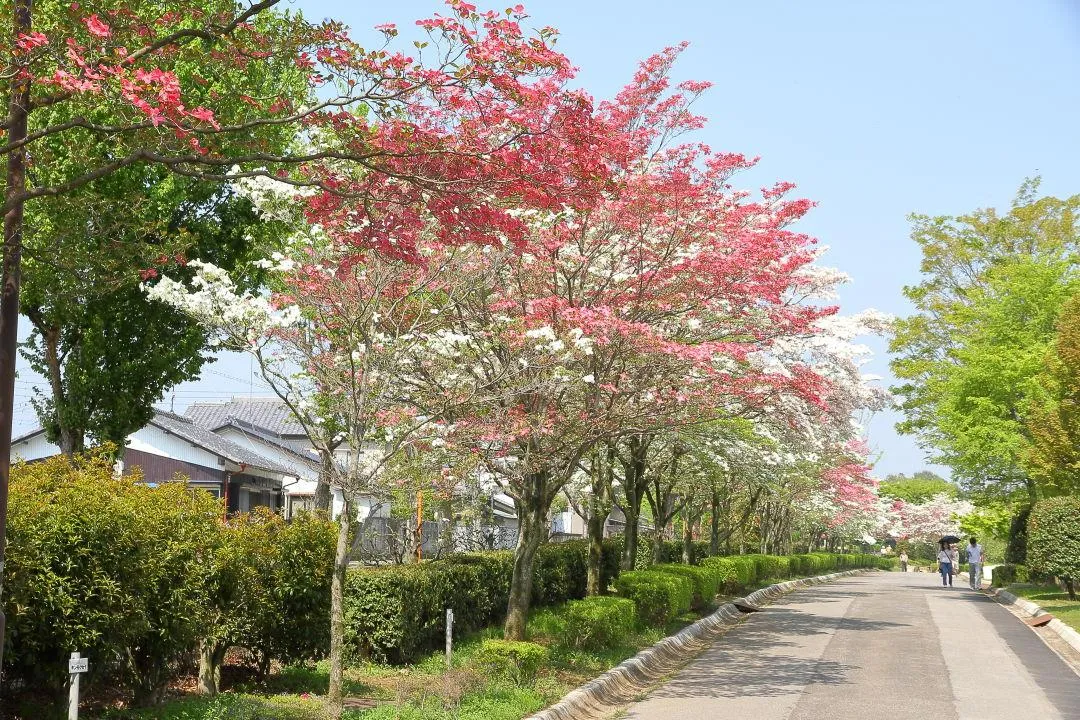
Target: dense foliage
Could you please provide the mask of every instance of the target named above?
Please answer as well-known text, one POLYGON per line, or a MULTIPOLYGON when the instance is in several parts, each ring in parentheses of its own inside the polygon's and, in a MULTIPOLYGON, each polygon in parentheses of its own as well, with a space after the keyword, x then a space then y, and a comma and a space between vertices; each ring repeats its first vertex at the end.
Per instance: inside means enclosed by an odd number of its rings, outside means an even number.
POLYGON ((1071 599, 1076 599, 1075 584, 1080 581, 1080 497, 1057 497, 1041 501, 1032 508, 1028 521, 1027 548, 1027 563, 1031 570, 1040 574, 1057 577, 1065 585, 1071 599))
POLYGON ((85 457, 74 460, 56 459, 16 467, 12 476, 4 602, 8 621, 3 673, 9 688, 19 684, 59 696, 67 679, 66 660, 75 649, 90 658, 89 684, 123 688, 146 699, 163 686, 180 658, 193 649, 202 632, 209 599, 206 583, 221 511, 219 503, 205 493, 191 491, 178 482, 152 489, 138 483, 138 476, 115 478, 112 466, 102 458, 85 457))
MULTIPOLYGON (((1058 418, 1053 399, 1071 391, 1044 374, 1063 308, 1079 286, 1078 268, 1080 195, 1067 198, 1037 197, 1038 181, 1030 181, 1023 186, 1006 214, 989 209, 958 217, 914 216, 913 236, 923 250, 923 282, 904 290, 919 312, 897 323, 892 349, 896 356, 891 368, 902 383, 896 390, 902 397, 906 418, 898 427, 917 436, 966 488, 990 495, 1005 496, 1019 492, 1030 500, 1057 492, 1055 475, 1045 467, 1047 443, 1058 443, 1047 434, 1041 442, 1044 452, 1032 454, 1031 417, 1058 418)), ((1051 425, 1045 429, 1060 438, 1062 434, 1051 425)))
POLYGON ((141 702, 156 696, 179 670, 191 664, 197 645, 213 645, 222 656, 229 647, 247 648, 265 669, 271 660, 290 661, 320 658, 327 648, 328 587, 334 537, 333 527, 325 521, 306 516, 289 523, 269 514, 240 515, 223 524, 221 502, 178 481, 148 488, 137 474, 117 478, 110 461, 98 456, 77 456, 72 460, 61 457, 16 467, 12 477, 4 603, 8 620, 4 666, 5 691, 41 694, 45 703, 58 699, 67 681, 66 658, 76 649, 91 660, 85 689, 112 688, 141 702))
POLYGON ((589 649, 602 649, 606 647, 617 646, 624 642, 634 629, 636 610, 633 601, 625 598, 606 596, 592 596, 581 600, 570 601, 566 604, 564 612, 566 620, 567 636, 574 646, 589 649))
MULTIPOLYGON (((444 559, 420 564, 357 570, 348 573, 346 587, 346 639, 353 655, 382 661, 401 662, 413 660, 444 642, 446 609, 453 609, 455 632, 468 633, 494 624, 504 617, 513 565, 513 554, 508 551, 456 554, 444 559)), ((544 544, 538 552, 533 601, 538 604, 555 604, 585 597, 584 565, 587 548, 583 541, 544 544)), ((616 568, 620 545, 609 541, 604 546, 605 567, 616 568)))
POLYGON ((902 500, 908 503, 920 504, 928 501, 941 494, 954 498, 958 495, 959 490, 957 486, 934 473, 929 471, 919 471, 910 476, 902 475, 889 475, 879 484, 878 491, 881 496, 902 500))
POLYGON ((685 577, 653 570, 635 570, 622 572, 615 582, 616 593, 634 602, 638 620, 643 626, 663 626, 691 609, 694 592, 693 583, 685 577))

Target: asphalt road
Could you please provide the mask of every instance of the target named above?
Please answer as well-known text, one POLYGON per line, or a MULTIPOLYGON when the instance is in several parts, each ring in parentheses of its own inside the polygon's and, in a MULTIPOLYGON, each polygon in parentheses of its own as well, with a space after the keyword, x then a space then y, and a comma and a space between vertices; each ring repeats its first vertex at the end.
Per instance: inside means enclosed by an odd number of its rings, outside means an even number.
POLYGON ((628 709, 623 717, 635 720, 846 720, 1080 720, 1080 677, 1031 630, 1000 604, 960 582, 952 589, 942 589, 938 575, 909 573, 874 573, 795 592, 732 630, 671 680, 628 709))

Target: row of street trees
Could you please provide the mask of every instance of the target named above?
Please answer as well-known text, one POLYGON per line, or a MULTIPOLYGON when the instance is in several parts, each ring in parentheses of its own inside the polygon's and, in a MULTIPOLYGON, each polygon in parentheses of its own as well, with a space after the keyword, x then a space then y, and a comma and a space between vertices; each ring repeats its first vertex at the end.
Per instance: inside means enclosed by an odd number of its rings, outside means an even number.
MULTIPOLYGON (((424 38, 398 51, 396 27, 379 26, 385 46, 362 48, 334 21, 316 24, 275 8, 277 1, 105 6, 17 1, 6 25, 13 28, 1 81, 10 103, 0 150, 6 158, 4 290, 0 329, 0 435, 10 438, 15 333, 22 268, 27 279, 22 308, 35 328, 25 352, 51 385, 37 409, 66 454, 79 451, 84 435, 122 445, 166 387, 197 374, 211 346, 248 352, 306 430, 323 461, 322 504, 336 487, 347 500, 338 533, 331 610, 331 701, 341 707, 343 586, 356 494, 393 492, 411 481, 449 493, 471 480, 500 484, 515 500, 520 524, 506 625, 507 637, 522 638, 531 593, 532 565, 556 498, 567 495, 590 521, 590 591, 599 593, 599 543, 609 508, 616 501, 628 517, 625 564, 634 562, 637 519, 645 502, 660 528, 681 512, 687 536, 708 515, 713 545, 752 522, 764 551, 860 535, 872 526, 875 497, 856 416, 887 401, 860 376, 857 334, 882 331, 889 321, 873 312, 842 319, 830 303, 844 275, 818 265, 816 241, 790 228, 812 207, 781 182, 755 197, 732 188, 732 177, 754 161, 682 139, 705 122, 691 108, 707 83, 669 83, 678 47, 645 60, 623 92, 603 103, 570 86, 573 64, 553 47, 554 30, 525 34, 521 6, 497 14, 452 0, 449 13, 418 22, 424 38)), ((0 453, 0 480, 6 483, 7 453, 0 453)))
MULTIPOLYGON (((564 491, 583 499, 595 551, 590 559, 591 588, 597 593, 603 520, 616 496, 628 519, 625 564, 634 562, 637 516, 646 497, 658 527, 680 510, 696 523, 705 499, 729 502, 750 474, 734 474, 714 493, 705 481, 721 481, 735 462, 755 466, 762 482, 749 484, 749 510, 762 524, 762 548, 784 548, 812 505, 823 531, 874 508, 873 484, 851 415, 885 400, 859 377, 854 335, 880 328, 886 320, 872 313, 853 319, 838 319, 835 307, 823 304, 844 277, 816 266, 814 240, 787 228, 810 208, 808 201, 787 199, 790 183, 765 190, 759 200, 731 190, 730 177, 752 161, 677 140, 703 123, 689 108, 705 84, 668 85, 677 47, 644 61, 630 86, 570 124, 544 114, 542 133, 509 139, 470 186, 443 167, 453 192, 339 163, 318 166, 321 187, 299 192, 305 178, 239 183, 266 223, 279 224, 287 242, 260 264, 270 272, 269 293, 244 292, 221 268, 196 260, 190 285, 164 277, 150 282, 150 296, 187 311, 216 332, 223 346, 252 353, 271 387, 288 404, 326 457, 346 446, 348 462, 335 464, 328 480, 346 496, 384 492, 394 463, 420 454, 431 462, 432 478, 455 482, 438 471, 463 454, 516 500, 519 526, 505 634, 522 639, 531 595, 533 558, 548 533, 550 507, 564 491), (512 151, 527 154, 540 168, 524 172, 512 151), (375 199, 355 202, 357 183, 375 199), (587 143, 588 152, 566 152, 576 142, 587 143)), ((491 131, 490 119, 473 128, 470 103, 491 93, 462 95, 455 90, 448 142, 491 131)), ((340 624, 340 584, 348 558, 350 512, 341 519, 333 614, 340 624)), ((551 99, 550 79, 527 91, 551 99)))

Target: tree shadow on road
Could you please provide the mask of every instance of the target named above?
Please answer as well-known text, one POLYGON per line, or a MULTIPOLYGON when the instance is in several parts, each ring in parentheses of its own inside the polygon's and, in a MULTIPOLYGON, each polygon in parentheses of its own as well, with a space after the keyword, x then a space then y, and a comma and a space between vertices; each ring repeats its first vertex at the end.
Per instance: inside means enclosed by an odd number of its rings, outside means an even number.
POLYGON ((778 651, 784 648, 794 648, 801 644, 796 638, 842 631, 886 632, 910 626, 904 623, 848 617, 823 617, 785 606, 770 608, 760 614, 756 614, 734 629, 653 696, 659 698, 684 697, 706 697, 729 698, 748 696, 773 697, 800 692, 808 684, 842 685, 848 682, 848 675, 856 666, 812 657, 804 658, 778 651))

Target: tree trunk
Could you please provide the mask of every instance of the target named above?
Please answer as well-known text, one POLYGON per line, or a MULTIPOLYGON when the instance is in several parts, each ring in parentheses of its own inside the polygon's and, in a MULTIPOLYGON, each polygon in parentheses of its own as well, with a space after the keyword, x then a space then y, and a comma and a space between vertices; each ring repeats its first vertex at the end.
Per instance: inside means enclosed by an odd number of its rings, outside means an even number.
POLYGON ((329 711, 334 720, 339 720, 343 711, 343 664, 344 642, 344 586, 349 554, 349 543, 350 519, 353 513, 353 504, 347 496, 343 496, 344 506, 338 521, 339 525, 331 587, 330 635, 330 664, 328 701, 329 711))
POLYGON ((590 509, 587 528, 589 545, 588 550, 587 585, 587 596, 593 596, 603 594, 608 589, 602 586, 602 567, 603 536, 607 512, 602 501, 596 497, 595 491, 590 498, 590 509))
POLYGON ((333 470, 333 454, 324 450, 320 450, 320 457, 321 466, 318 478, 314 500, 316 511, 326 512, 329 517, 331 507, 331 477, 333 470))
POLYGON ((640 506, 633 510, 628 506, 624 508, 624 512, 626 523, 624 533, 624 538, 623 553, 620 565, 622 570, 633 570, 636 562, 636 557, 639 538, 638 526, 640 506))
MULTIPOLYGON (((658 525, 655 535, 654 543, 652 548, 653 564, 662 564, 664 559, 664 541, 660 526, 658 525)), ((664 526, 666 528, 666 522, 664 526)))
POLYGON ((47 372, 47 377, 52 395, 53 415, 58 431, 58 443, 62 454, 69 458, 84 450, 85 434, 82 428, 73 428, 69 422, 66 406, 67 400, 63 384, 62 365, 59 352, 60 329, 48 324, 38 308, 31 308, 25 313, 41 336, 44 347, 44 356, 47 372))
POLYGON ((719 554, 719 546, 720 542, 719 529, 720 495, 718 488, 713 488, 710 499, 710 555, 715 556, 719 554))
POLYGON ((546 535, 546 518, 550 501, 546 502, 547 474, 541 473, 525 478, 523 491, 514 499, 518 502, 519 530, 515 552, 506 620, 504 626, 504 637, 509 640, 525 640, 527 619, 530 605, 533 580, 533 568, 536 552, 546 535))
POLYGON ((623 486, 625 499, 623 508, 626 519, 623 554, 621 565, 622 570, 632 570, 635 566, 639 536, 638 527, 642 500, 645 494, 646 485, 644 476, 645 464, 650 441, 642 437, 634 436, 627 441, 629 456, 627 460, 619 459, 624 468, 623 486))
POLYGON ((693 532, 693 527, 688 518, 684 518, 683 527, 683 537, 682 560, 683 564, 691 565, 694 561, 693 532))
POLYGON ((1077 595, 1075 589, 1074 581, 1070 578, 1065 578, 1064 581, 1065 587, 1067 591, 1069 599, 1073 601, 1077 600, 1077 595))
POLYGON ((201 694, 212 696, 220 692, 221 670, 228 647, 227 645, 204 640, 200 642, 199 651, 199 671, 197 691, 201 694))

